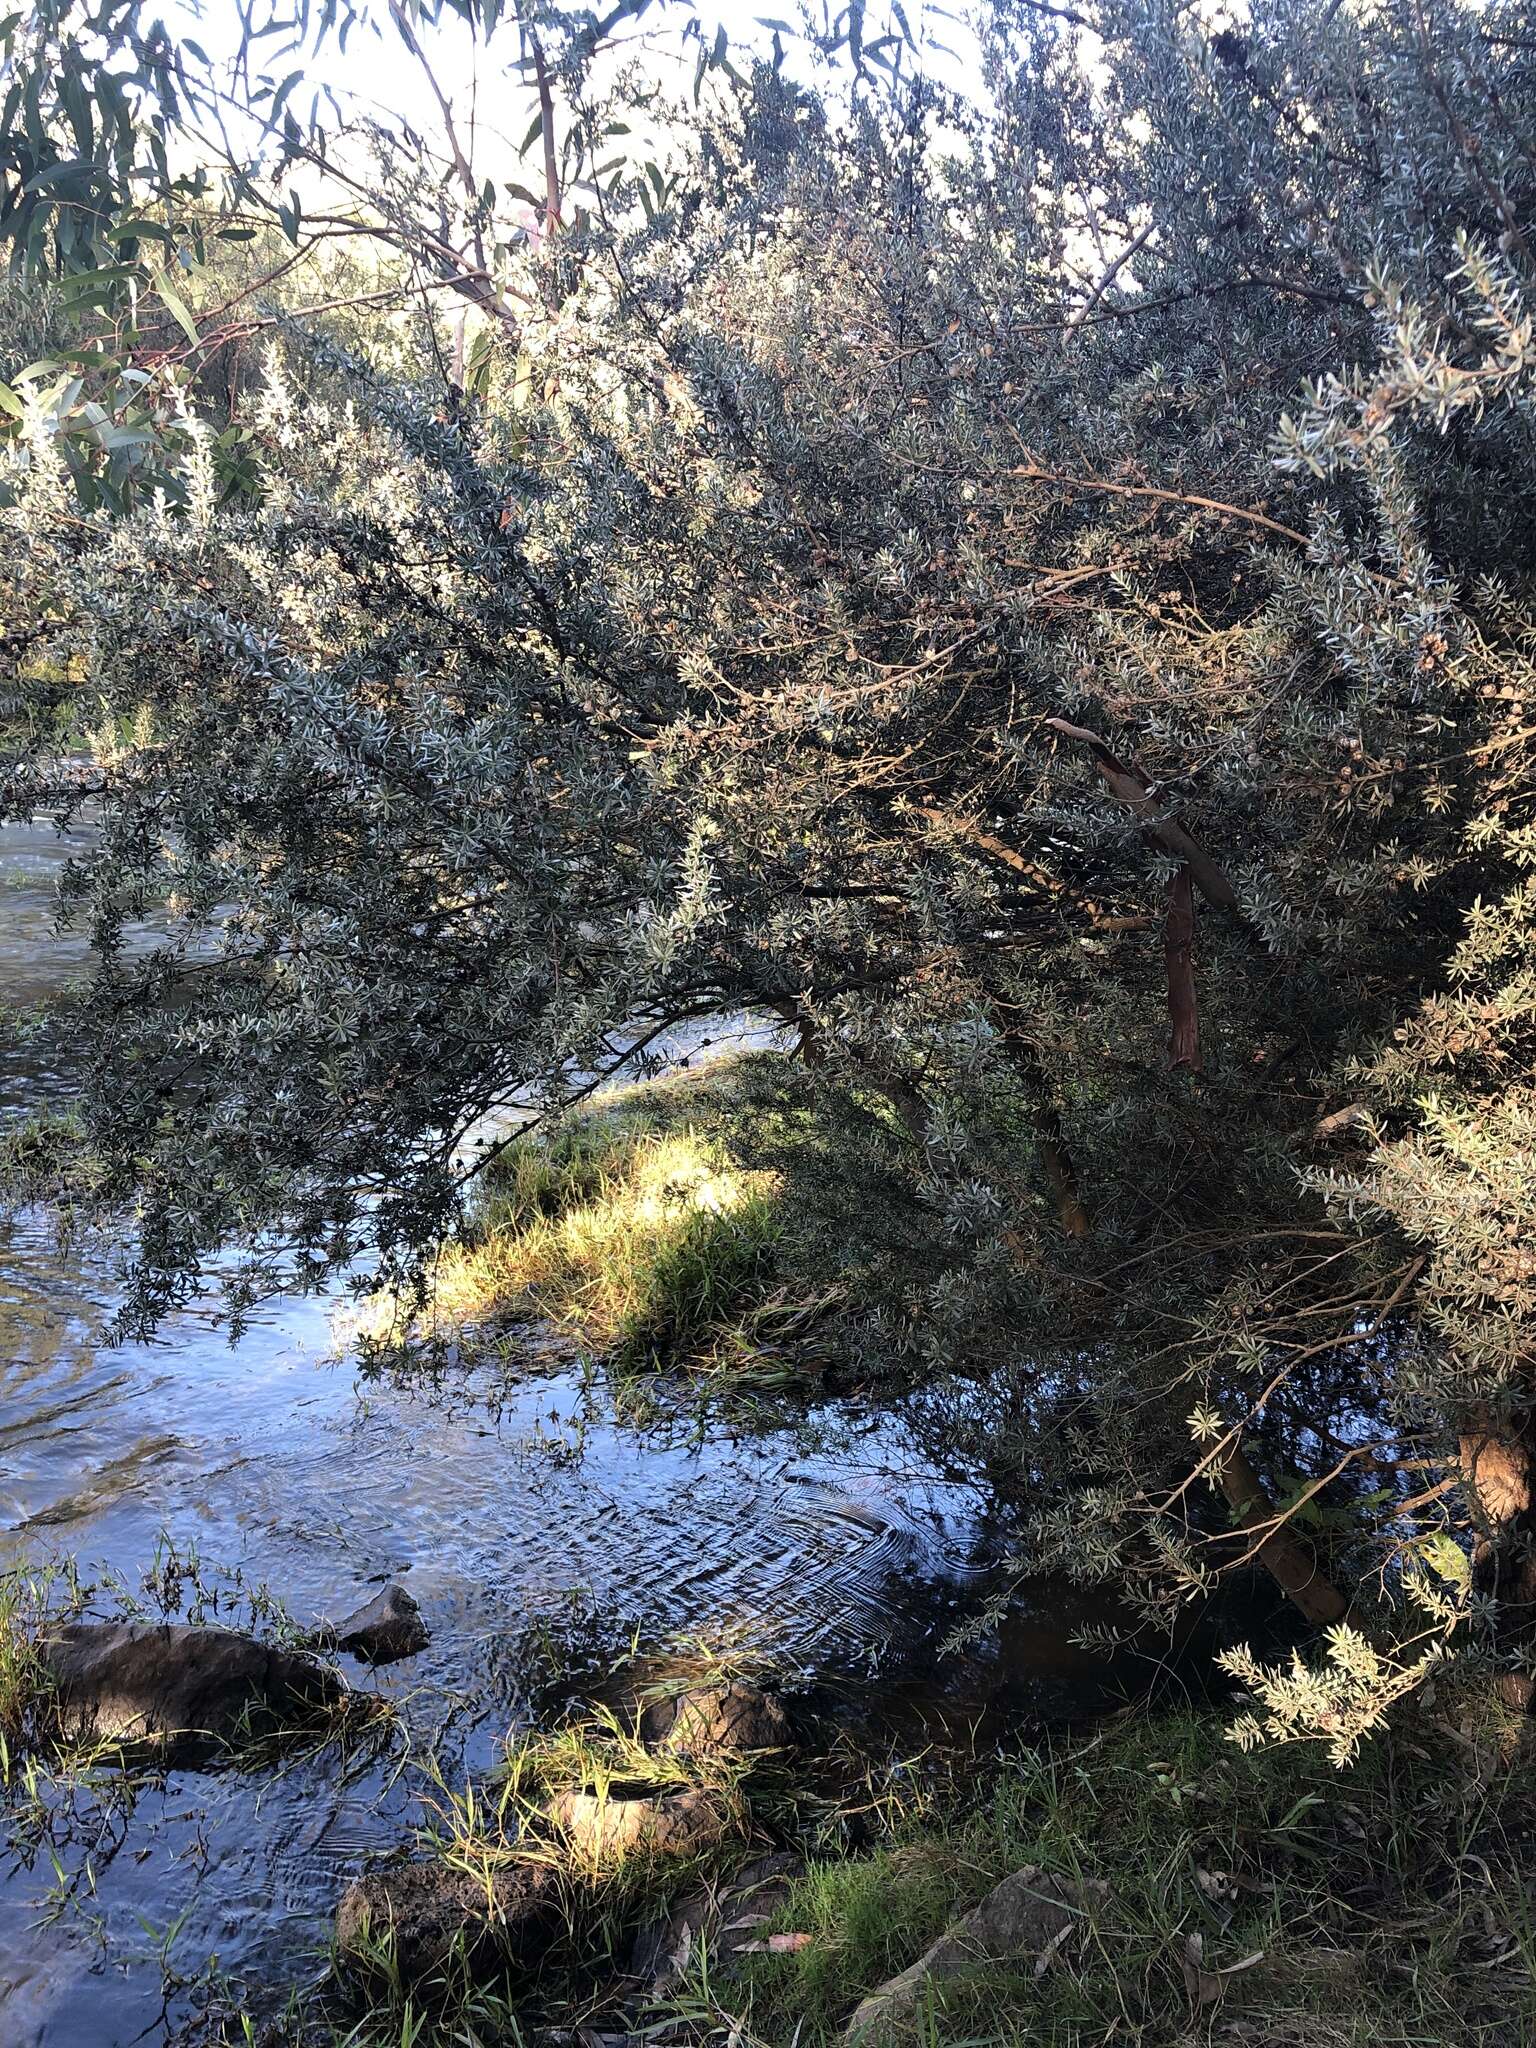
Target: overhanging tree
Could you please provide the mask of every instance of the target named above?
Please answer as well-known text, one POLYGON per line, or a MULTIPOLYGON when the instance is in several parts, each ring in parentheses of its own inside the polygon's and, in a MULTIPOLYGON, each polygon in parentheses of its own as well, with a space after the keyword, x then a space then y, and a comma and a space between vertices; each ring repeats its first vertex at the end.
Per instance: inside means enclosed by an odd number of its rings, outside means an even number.
MULTIPOLYGON (((231 1239, 244 1246, 236 1306, 297 1264, 316 1276, 371 1244, 402 1274, 456 1217, 470 1127, 516 1097, 557 1104, 651 1027, 745 1002, 794 1024, 818 1090, 867 1093, 948 1250, 936 1282, 870 1316, 868 1342, 979 1380, 991 1468, 1078 1475, 1038 1516, 1034 1544, 1089 1574, 1135 1571, 1150 1603, 1186 1598, 1239 1556, 1258 1558, 1317 1621, 1347 1611, 1302 1533, 1321 1505, 1355 1505, 1340 1564, 1419 1584, 1431 1636, 1457 1613, 1454 1529, 1476 1529, 1476 1592, 1526 1600, 1532 1509, 1529 782, 1531 86, 1523 9, 1275 7, 1213 34, 1156 5, 1103 10, 1101 72, 1057 13, 999 7, 974 104, 918 83, 855 97, 841 126, 767 62, 698 113, 683 172, 659 210, 621 183, 526 257, 527 303, 483 404, 453 419, 317 350, 291 358, 261 416, 265 503, 219 520, 194 476, 186 516, 79 522, 35 424, 5 532, 11 606, 30 621, 7 710, 22 734, 8 807, 96 807, 102 835, 69 884, 103 959, 68 1028, 87 1049, 82 1103, 100 1208, 141 1204, 129 1315, 149 1325, 231 1239), (82 780, 57 757, 86 697, 119 735, 82 780), (170 903, 171 931, 145 955, 120 943, 127 924, 170 903), (1209 1481, 1224 1493, 1236 1537, 1199 1506, 1209 1481)), ((1406 1675, 1355 1650, 1276 1715, 1347 1743, 1406 1675)))

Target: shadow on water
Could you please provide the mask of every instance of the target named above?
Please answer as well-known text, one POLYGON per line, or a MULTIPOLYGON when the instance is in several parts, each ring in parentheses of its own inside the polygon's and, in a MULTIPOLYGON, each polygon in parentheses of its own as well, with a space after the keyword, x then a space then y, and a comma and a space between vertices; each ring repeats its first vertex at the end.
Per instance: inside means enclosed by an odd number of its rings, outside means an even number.
MULTIPOLYGON (((978 1502, 915 1455, 898 1416, 834 1404, 809 1425, 761 1432, 621 1427, 577 1361, 534 1342, 515 1382, 481 1367, 430 1383, 361 1382, 334 1350, 327 1300, 276 1303, 233 1350, 208 1314, 181 1314, 154 1347, 102 1345, 112 1273, 78 1251, 64 1257, 42 1218, 22 1216, 0 1245, 0 1567, 64 1557, 137 1589, 162 1542, 267 1584, 301 1625, 351 1609, 379 1582, 399 1577, 418 1598, 433 1633, 428 1651, 379 1673, 343 1659, 351 1683, 391 1700, 413 1751, 436 1750, 450 1777, 487 1770, 503 1736, 583 1686, 635 1642, 726 1641, 835 1696, 870 1686, 922 1718, 968 1711, 964 1668, 995 1703, 983 1656, 940 1674, 938 1648, 955 1619, 984 1594, 978 1502)), ((400 1768, 400 1741, 390 1751, 325 1749, 266 1777, 177 1773, 140 1788, 128 1810, 82 1801, 64 1860, 75 1882, 69 1910, 50 1915, 47 1855, 0 1859, 0 2041, 4 2048, 114 2048, 167 2037, 165 1971, 194 1978, 212 1958, 242 1984, 273 1986, 318 1974, 334 1901, 366 1856, 398 1846, 421 1816, 418 1776, 400 1768)), ((0 832, 0 962, 11 1001, 40 1001, 80 970, 82 948, 52 931, 51 884, 68 847, 38 828, 0 832)), ((1105 1672, 1065 1640, 1076 1620, 1048 1601, 992 1657, 1010 1666, 1009 1707, 1101 1697, 1105 1672)), ((59 1076, 25 1071, 24 1054, 0 1075, 0 1099, 14 1107, 58 1090, 59 1076)))
MULTIPOLYGON (((906 1574, 964 1573, 973 1502, 906 1460, 896 1428, 861 1431, 857 1463, 788 1429, 753 1437, 619 1427, 577 1366, 547 1362, 514 1386, 469 1370, 449 1385, 360 1384, 331 1354, 322 1305, 284 1305, 231 1351, 217 1330, 185 1316, 158 1347, 98 1348, 100 1312, 86 1271, 61 1271, 41 1229, 18 1228, 7 1245, 0 1403, 0 1561, 74 1556, 86 1574, 114 1573, 135 1590, 161 1539, 267 1583, 301 1624, 348 1610, 377 1582, 399 1577, 419 1599, 434 1634, 426 1653, 376 1674, 348 1662, 349 1679, 394 1701, 413 1747, 437 1750, 450 1772, 486 1770, 500 1738, 631 1644, 682 1635, 745 1644, 795 1671, 878 1664, 906 1574)), ((94 1845, 94 1886, 61 1921, 38 1925, 40 1870, 10 1866, 0 1881, 0 2037, 8 2048, 117 2048, 156 2023, 161 1968, 142 1922, 178 1927, 172 1960, 191 1973, 211 1954, 241 1979, 291 1979, 323 1943, 335 1898, 364 1855, 395 1846, 420 1817, 412 1777, 396 1774, 394 1757, 358 1760, 324 1752, 268 1782, 180 1773, 140 1794, 120 1849, 94 1845)))

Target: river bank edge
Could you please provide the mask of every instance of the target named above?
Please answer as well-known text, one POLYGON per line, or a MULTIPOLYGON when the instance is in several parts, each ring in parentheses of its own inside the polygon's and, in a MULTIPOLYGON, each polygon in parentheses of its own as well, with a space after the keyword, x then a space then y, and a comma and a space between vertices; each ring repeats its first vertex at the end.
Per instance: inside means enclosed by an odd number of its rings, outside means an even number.
MULTIPOLYGON (((1121 2039, 1156 2048, 1223 2040, 1258 2048, 1365 2048, 1369 2042, 1511 2048, 1536 2036, 1536 1830, 1524 1728, 1469 1685, 1410 1706, 1342 1772, 1315 1748, 1239 1750, 1223 1705, 1147 1706, 1048 1733, 1028 1721, 891 1741, 870 1721, 707 1757, 650 1743, 619 1714, 547 1725, 522 1736, 490 1783, 437 1785, 428 1823, 396 1867, 440 1866, 507 1918, 497 1890, 509 1871, 542 1858, 550 1919, 527 1957, 453 1943, 442 1965, 407 1969, 392 1942, 355 1943, 342 1971, 246 2011, 238 1991, 210 1976, 187 2048, 639 2048, 827 2048, 852 2036, 934 2048, 1076 2048, 1121 2039), (701 1796, 702 1833, 631 1842, 619 1857, 547 1819, 562 1795, 606 1805, 701 1796), (1002 1928, 986 1910, 1001 1886, 1034 1903, 1002 1928), (901 1977, 906 1989, 872 2012, 867 2002, 901 1977)), ((717 1067, 638 1089, 563 1132, 554 1147, 511 1147, 467 1243, 440 1268, 436 1314, 457 1340, 533 1311, 600 1348, 639 1402, 664 1374, 712 1399, 771 1402, 841 1384, 864 1369, 848 1347, 847 1288, 808 1263, 807 1206, 739 1157, 720 1129, 736 1112, 736 1069, 717 1067)), ((799 1144, 801 1108, 776 1098, 765 1109, 770 1140, 799 1144)), ((930 1678, 936 1695, 955 1688, 942 1658, 930 1678)))
MULTIPOLYGON (((590 1703, 515 1739, 489 1781, 437 1785, 416 1836, 367 1869, 342 1899, 331 1957, 301 1985, 249 1992, 211 1973, 171 2038, 186 2048, 831 2048, 845 2042, 871 2048, 1078 2048, 1119 2038, 1158 2048, 1227 2041, 1262 2048, 1444 2043, 1449 2048, 1516 2048, 1536 2028, 1536 1810, 1528 1725, 1484 1686, 1461 1681, 1412 1704, 1340 1770, 1315 1746, 1245 1750, 1231 1739, 1231 1704, 1151 1702, 1057 1728, 980 1723, 917 1742, 880 1721, 878 1698, 836 1720, 722 1666, 633 1695, 630 1710, 590 1703), (433 1953, 347 1907, 414 1876, 436 1910, 433 1953)), ((281 1748, 227 1759, 245 1771, 280 1768, 281 1748)), ((106 1759, 101 1749, 76 1762, 101 1788, 106 1759)))
MULTIPOLYGON (((881 1751, 870 1732, 844 1735, 830 1752, 741 1760, 712 1783, 728 1787, 720 1833, 672 1852, 644 1842, 605 1866, 586 1835, 559 1850, 564 1932, 538 1965, 499 1973, 450 1968, 428 1981, 391 1976, 387 1951, 315 2029, 219 2036, 268 2048, 446 2048, 449 2043, 581 2044, 581 2048, 836 2048, 1074 2048, 1121 2039, 1159 2048, 1223 2041, 1263 2048, 1357 2048, 1442 2042, 1449 2048, 1516 2048, 1536 2027, 1536 1811, 1526 1730, 1487 1696, 1469 1689, 1415 1708, 1340 1771, 1318 1749, 1244 1752, 1229 1739, 1229 1715, 1213 1705, 1130 1707, 1093 1725, 1021 1731, 982 1743, 881 1751)), ((533 1741, 568 1770, 590 1737, 569 1729, 533 1741)), ((477 1854, 463 1836, 437 1850, 462 1872, 477 1854)))

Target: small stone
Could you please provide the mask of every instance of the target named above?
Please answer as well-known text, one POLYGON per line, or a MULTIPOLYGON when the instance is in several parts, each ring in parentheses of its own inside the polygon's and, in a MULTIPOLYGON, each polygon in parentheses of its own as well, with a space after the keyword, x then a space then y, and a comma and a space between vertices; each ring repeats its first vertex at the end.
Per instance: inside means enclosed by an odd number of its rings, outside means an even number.
POLYGON ((741 1802, 730 1794, 706 1788, 691 1788, 671 1794, 655 1796, 606 1796, 579 1790, 555 1794, 546 1805, 546 1815, 581 1861, 596 1864, 615 1862, 636 1854, 663 1857, 699 1855, 719 1844, 741 1821, 741 1802))
POLYGON ((1109 1889, 1103 1882, 1092 1880, 1079 1884, 1047 1874, 1031 1864, 1010 1875, 928 1949, 918 1961, 863 2000, 847 2026, 845 2042, 867 2048, 902 2039, 919 2013, 928 1984, 961 1975, 978 1964, 1038 1962, 1109 1889))
POLYGON ((374 1664, 385 1664, 418 1652, 428 1646, 431 1638, 414 1597, 398 1584, 389 1584, 370 1602, 333 1627, 336 1646, 374 1664))

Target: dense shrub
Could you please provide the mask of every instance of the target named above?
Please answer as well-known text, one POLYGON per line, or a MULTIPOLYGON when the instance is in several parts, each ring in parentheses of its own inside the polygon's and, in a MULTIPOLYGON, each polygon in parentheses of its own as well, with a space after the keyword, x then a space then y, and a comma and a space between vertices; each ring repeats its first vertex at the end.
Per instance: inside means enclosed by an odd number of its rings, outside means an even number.
MULTIPOLYGON (((1388 1593, 1417 1581, 1431 1633, 1449 1624, 1469 1574, 1445 1527, 1476 1535, 1475 1592, 1523 1596, 1532 1517, 1532 887, 1531 74, 1526 10, 1272 0, 1217 28, 1156 0, 1075 16, 1001 0, 985 23, 981 87, 961 102, 921 82, 852 91, 839 117, 766 61, 702 97, 645 207, 623 179, 516 256, 521 293, 483 402, 452 405, 370 374, 332 345, 293 343, 250 417, 261 502, 220 512, 205 432, 191 424, 183 510, 79 517, 36 406, 16 447, 3 535, 14 756, 4 805, 99 821, 65 893, 98 942, 100 971, 69 1016, 98 1207, 138 1206, 127 1321, 144 1328, 198 1283, 220 1245, 233 1306, 375 1247, 400 1279, 457 1220, 486 1115, 527 1100, 551 1113, 676 1022, 747 1005, 784 1020, 828 1105, 876 1102, 909 1196, 939 1221, 949 1252, 879 1311, 877 1342, 930 1374, 986 1349, 988 1459, 1038 1488, 1040 1545, 1088 1574, 1138 1569, 1150 1600, 1185 1599, 1237 1555, 1258 1555, 1320 1621, 1344 1613, 1296 1534, 1336 1535, 1340 1571, 1385 1560, 1388 1593), (84 774, 57 750, 61 728, 105 735, 84 774), (1198 1505, 1214 1479, 1246 1535, 1234 1544, 1198 1505)), ((1340 1680, 1310 1703, 1336 1734, 1340 1680)))

